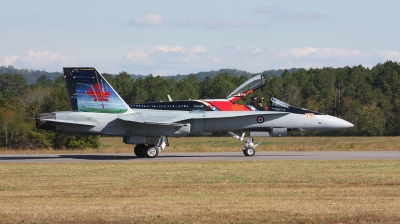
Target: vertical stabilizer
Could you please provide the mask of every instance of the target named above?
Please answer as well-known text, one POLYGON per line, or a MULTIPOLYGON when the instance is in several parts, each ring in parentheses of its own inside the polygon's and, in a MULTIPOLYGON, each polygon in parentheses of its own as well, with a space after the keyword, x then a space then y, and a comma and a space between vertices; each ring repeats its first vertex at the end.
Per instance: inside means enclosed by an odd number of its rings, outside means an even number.
POLYGON ((63 68, 72 107, 73 110, 88 112, 109 113, 123 113, 128 111, 129 107, 103 77, 95 68, 83 67, 69 67, 67 68, 63 68))

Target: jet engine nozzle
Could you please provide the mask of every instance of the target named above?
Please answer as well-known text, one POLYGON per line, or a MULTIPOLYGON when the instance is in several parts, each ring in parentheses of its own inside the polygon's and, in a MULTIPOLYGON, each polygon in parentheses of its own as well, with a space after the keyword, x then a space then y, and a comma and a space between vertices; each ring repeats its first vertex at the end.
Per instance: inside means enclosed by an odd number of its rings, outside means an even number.
POLYGON ((43 113, 45 114, 40 114, 36 116, 36 128, 39 129, 55 131, 56 129, 56 127, 55 122, 51 121, 47 121, 46 119, 55 119, 56 117, 55 113, 43 113))

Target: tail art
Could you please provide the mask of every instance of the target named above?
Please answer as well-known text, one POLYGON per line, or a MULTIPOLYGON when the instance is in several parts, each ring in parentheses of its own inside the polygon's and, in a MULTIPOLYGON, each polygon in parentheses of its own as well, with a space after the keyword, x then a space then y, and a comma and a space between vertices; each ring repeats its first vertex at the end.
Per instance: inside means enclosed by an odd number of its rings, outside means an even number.
POLYGON ((129 107, 103 77, 95 68, 82 67, 78 68, 70 67, 72 68, 63 68, 72 107, 73 110, 87 112, 110 113, 123 113, 128 111, 129 107))

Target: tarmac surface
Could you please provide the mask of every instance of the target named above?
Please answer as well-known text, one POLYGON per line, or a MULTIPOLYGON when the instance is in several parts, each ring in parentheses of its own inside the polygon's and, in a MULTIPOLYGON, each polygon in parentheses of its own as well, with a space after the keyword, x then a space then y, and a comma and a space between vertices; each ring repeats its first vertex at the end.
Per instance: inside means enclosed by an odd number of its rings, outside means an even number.
POLYGON ((326 152, 316 151, 314 152, 257 152, 255 156, 251 157, 244 156, 242 152, 229 152, 193 153, 160 153, 157 158, 139 158, 133 154, 0 154, 0 163, 33 163, 56 162, 141 162, 191 162, 214 161, 250 161, 303 160, 400 160, 400 151, 332 151, 326 152))

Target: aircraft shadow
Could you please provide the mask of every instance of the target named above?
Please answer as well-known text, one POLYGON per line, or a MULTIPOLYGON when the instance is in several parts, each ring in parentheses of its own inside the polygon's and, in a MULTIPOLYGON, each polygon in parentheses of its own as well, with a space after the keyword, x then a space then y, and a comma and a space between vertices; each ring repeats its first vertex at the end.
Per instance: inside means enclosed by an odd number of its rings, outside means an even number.
MULTIPOLYGON (((257 155, 257 154, 251 157, 247 157, 242 154, 234 155, 170 155, 165 154, 158 156, 161 158, 216 158, 220 157, 224 158, 235 157, 233 158, 242 157, 250 158, 259 157, 285 157, 302 156, 309 156, 307 155, 285 155, 257 155)), ((182 154, 184 154, 183 152, 182 154)))
POLYGON ((59 158, 79 159, 82 160, 100 160, 98 161, 105 160, 103 161, 112 160, 124 160, 139 159, 141 159, 135 156, 117 155, 59 155, 59 158))
POLYGON ((42 157, 36 156, 38 157, 34 156, 36 157, 28 156, 18 156, 12 157, 6 156, 8 157, 1 157, 0 155, 0 160, 36 160, 40 159, 38 160, 45 159, 58 159, 58 157, 42 157))
POLYGON ((139 158, 135 156, 131 156, 105 155, 59 155, 55 156, 47 156, 49 157, 43 156, 13 156, 1 157, 0 155, 0 160, 6 161, 8 160, 12 161, 13 160, 17 161, 20 160, 52 160, 52 159, 56 160, 61 158, 64 159, 69 159, 90 160, 99 160, 97 161, 106 160, 124 160, 139 159, 139 158))
POLYGON ((266 155, 262 154, 256 155, 252 157, 246 157, 242 154, 234 154, 236 155, 228 154, 223 154, 213 155, 208 154, 200 155, 198 154, 194 155, 182 153, 183 154, 173 154, 171 155, 167 153, 159 155, 157 158, 152 159, 144 158, 140 158, 134 155, 131 156, 127 155, 96 155, 90 154, 86 155, 78 154, 63 155, 45 156, 13 156, 1 157, 0 155, 0 160, 6 161, 37 160, 46 160, 69 159, 83 160, 104 161, 111 161, 113 160, 118 161, 140 160, 157 161, 157 159, 180 158, 238 158, 243 157, 243 158, 266 157, 299 157, 308 156, 306 155, 298 155, 300 154, 292 155, 285 154, 275 155, 266 155))
MULTIPOLYGON (((134 155, 130 156, 122 155, 60 155, 59 158, 65 158, 81 160, 107 161, 108 160, 112 161, 113 160, 122 161, 127 160, 125 161, 134 160, 152 161, 156 162, 159 159, 166 159, 183 158, 181 159, 188 158, 237 158, 246 157, 242 154, 234 155, 184 155, 184 153, 181 154, 183 155, 174 155, 162 154, 160 155, 156 158, 140 158, 134 155)), ((263 157, 282 157, 299 156, 303 156, 301 155, 256 155, 253 157, 248 157, 246 158, 263 157)), ((186 160, 181 160, 184 161, 186 160)))

